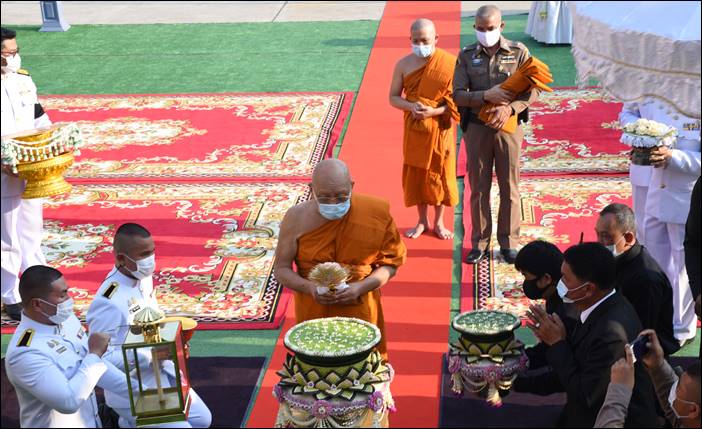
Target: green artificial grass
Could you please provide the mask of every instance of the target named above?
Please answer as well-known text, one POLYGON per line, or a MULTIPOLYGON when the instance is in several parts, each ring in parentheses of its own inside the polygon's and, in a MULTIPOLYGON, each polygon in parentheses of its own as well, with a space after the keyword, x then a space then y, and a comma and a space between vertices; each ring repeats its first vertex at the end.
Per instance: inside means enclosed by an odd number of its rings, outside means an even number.
POLYGON ((22 51, 23 67, 29 70, 41 94, 97 94, 245 92, 346 91, 356 91, 361 81, 379 21, 349 21, 345 22, 296 22, 274 23, 196 24, 124 25, 75 25, 66 33, 40 33, 37 26, 7 26, 18 31, 17 39, 22 51))

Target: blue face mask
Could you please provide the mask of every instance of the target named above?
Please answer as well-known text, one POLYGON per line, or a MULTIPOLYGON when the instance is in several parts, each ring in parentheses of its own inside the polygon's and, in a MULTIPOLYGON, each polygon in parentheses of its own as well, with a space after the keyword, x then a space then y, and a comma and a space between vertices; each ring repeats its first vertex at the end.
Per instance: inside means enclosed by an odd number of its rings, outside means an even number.
POLYGON ((416 45, 412 44, 412 50, 415 55, 421 58, 426 58, 428 57, 433 53, 434 49, 432 45, 416 45))
POLYGON ((350 209, 351 199, 350 194, 349 197, 345 202, 334 204, 322 204, 318 202, 319 212, 325 219, 330 220, 336 220, 341 218, 345 216, 350 209))

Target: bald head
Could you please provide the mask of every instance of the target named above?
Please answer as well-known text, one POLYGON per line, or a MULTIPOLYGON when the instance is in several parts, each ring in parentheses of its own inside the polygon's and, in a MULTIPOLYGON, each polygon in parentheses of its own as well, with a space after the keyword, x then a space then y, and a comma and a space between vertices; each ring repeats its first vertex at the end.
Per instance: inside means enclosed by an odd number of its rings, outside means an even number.
POLYGON ((340 182, 351 183, 351 177, 347 165, 342 161, 338 159, 327 159, 318 163, 313 172, 312 179, 313 185, 323 182, 340 182))
POLYGON ((327 159, 318 163, 313 172, 312 177, 312 187, 314 192, 318 199, 335 198, 342 196, 349 196, 353 183, 347 166, 343 161, 336 159, 327 159))
POLYGON ((411 26, 410 40, 413 45, 423 45, 428 51, 421 56, 426 57, 433 51, 437 41, 437 36, 435 27, 432 21, 424 18, 416 19, 411 26))
POLYGON ((410 28, 411 33, 422 30, 423 29, 428 29, 435 32, 435 28, 434 24, 431 20, 423 18, 422 18, 415 20, 411 26, 411 30, 410 28))
MULTIPOLYGON (((502 21, 501 11, 497 6, 491 5, 483 5, 476 12, 474 26, 475 30, 482 33, 491 32, 498 29, 503 30, 505 25, 502 21)), ((495 46, 493 45, 486 45, 484 40, 479 42, 485 46, 495 46)))
POLYGON ((477 9, 476 14, 475 13, 476 18, 487 19, 494 17, 501 21, 501 11, 497 6, 493 5, 484 5, 477 9))

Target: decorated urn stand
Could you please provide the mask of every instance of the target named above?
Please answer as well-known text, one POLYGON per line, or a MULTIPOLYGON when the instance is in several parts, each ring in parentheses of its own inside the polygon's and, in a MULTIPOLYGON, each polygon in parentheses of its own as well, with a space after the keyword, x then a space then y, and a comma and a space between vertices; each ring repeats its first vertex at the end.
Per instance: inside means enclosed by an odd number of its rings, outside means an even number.
POLYGON ((354 318, 336 317, 310 320, 296 325, 286 333, 284 344, 293 354, 288 354, 282 370, 277 373, 282 378, 274 389, 273 394, 280 404, 275 427, 388 427, 388 413, 395 410, 390 390, 393 373, 392 366, 383 362, 375 347, 381 340, 380 330, 370 323, 354 318))
POLYGON ((515 338, 514 332, 521 324, 520 319, 509 312, 478 310, 459 314, 452 322, 452 328, 461 334, 458 341, 449 345, 448 367, 452 382, 452 389, 455 394, 462 395, 466 390, 486 399, 491 405, 502 406, 501 398, 509 393, 512 383, 519 373, 524 372, 528 366, 528 360, 524 351, 524 344, 515 338))
POLYGON ((79 148, 84 145, 83 137, 79 128, 73 123, 66 124, 55 124, 47 128, 31 130, 19 133, 3 136, 1 142, 2 164, 10 167, 13 173, 18 174, 19 178, 26 180, 26 186, 22 195, 22 199, 44 198, 71 192, 72 185, 62 178, 66 171, 74 162, 74 155, 80 155, 79 148))

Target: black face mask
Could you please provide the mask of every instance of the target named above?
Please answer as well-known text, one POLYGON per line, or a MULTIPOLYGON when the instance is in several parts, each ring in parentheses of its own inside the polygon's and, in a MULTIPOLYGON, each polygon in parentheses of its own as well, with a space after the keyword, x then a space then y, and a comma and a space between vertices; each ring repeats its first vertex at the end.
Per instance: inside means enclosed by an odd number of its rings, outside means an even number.
POLYGON ((542 289, 538 287, 537 283, 539 279, 538 278, 533 280, 525 280, 523 284, 523 291, 526 297, 533 300, 541 299, 543 296, 546 288, 542 289))

